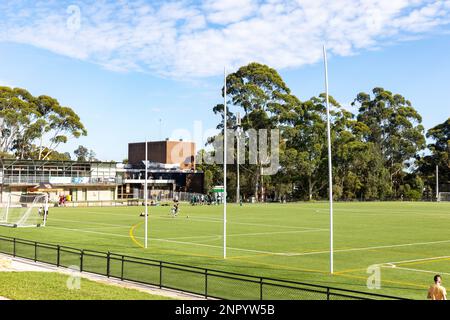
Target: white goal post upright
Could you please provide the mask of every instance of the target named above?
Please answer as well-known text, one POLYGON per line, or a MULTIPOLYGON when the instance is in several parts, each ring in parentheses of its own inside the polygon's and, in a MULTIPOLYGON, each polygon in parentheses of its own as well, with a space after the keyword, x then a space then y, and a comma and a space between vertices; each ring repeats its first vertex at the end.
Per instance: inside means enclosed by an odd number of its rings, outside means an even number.
POLYGON ((223 205, 224 203, 223 212, 223 258, 226 259, 227 257, 227 237, 226 239, 227 231, 227 180, 226 182, 227 174, 227 99, 226 68, 224 68, 224 124, 224 128, 223 149, 224 147, 223 155, 224 159, 223 164, 223 183, 224 187, 223 194, 223 205))
POLYGON ((240 149, 240 133, 241 121, 240 114, 241 113, 237 112, 236 117, 237 136, 236 143, 236 192, 236 203, 239 204, 240 202, 240 161, 240 149))
POLYGON ((330 273, 333 274, 334 270, 334 258, 333 254, 334 248, 333 250, 334 245, 333 236, 333 194, 332 167, 331 139, 330 116, 329 100, 328 87, 328 78, 327 57, 325 45, 323 47, 323 52, 325 75, 325 83, 326 103, 327 125, 328 152, 329 186, 329 196, 330 218, 330 273))
POLYGON ((145 217, 145 248, 148 248, 148 197, 148 187, 147 183, 148 175, 148 143, 146 138, 145 141, 145 170, 144 191, 144 203, 145 209, 144 213, 145 217))
POLYGON ((439 184, 439 167, 440 166, 436 165, 436 201, 438 202, 440 201, 439 184))
POLYGON ((48 205, 49 198, 48 194, 45 194, 44 197, 44 201, 43 210, 42 215, 43 213, 43 226, 45 227, 46 225, 48 212, 49 204, 48 205))
POLYGON ((5 222, 9 221, 8 220, 8 217, 9 211, 11 204, 11 194, 9 194, 6 208, 4 215, 4 217, 0 218, 0 222, 6 221, 5 222))

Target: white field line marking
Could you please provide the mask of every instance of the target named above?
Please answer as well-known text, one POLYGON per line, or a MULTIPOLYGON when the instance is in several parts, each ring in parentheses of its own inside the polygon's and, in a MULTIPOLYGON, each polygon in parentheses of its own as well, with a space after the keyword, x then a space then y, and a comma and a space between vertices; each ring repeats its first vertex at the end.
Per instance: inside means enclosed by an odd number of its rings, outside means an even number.
MULTIPOLYGON (((321 231, 325 229, 319 228, 303 227, 297 226, 293 226, 277 225, 269 224, 251 223, 239 222, 231 221, 227 221, 228 224, 243 225, 255 226, 274 227, 293 229, 312 230, 314 230, 321 231)), ((189 218, 190 220, 206 222, 217 223, 223 223, 223 220, 219 218, 200 218, 196 217, 198 218, 189 218)), ((171 219, 173 218, 162 216, 153 216, 153 218, 166 219, 171 219)))
MULTIPOLYGON (((76 220, 72 220, 60 219, 52 218, 51 220, 53 221, 70 222, 85 224, 93 224, 101 226, 99 227, 89 227, 77 230, 84 230, 95 229, 93 230, 99 229, 118 228, 124 228, 128 230, 129 229, 129 225, 128 224, 124 225, 118 224, 111 224, 98 222, 94 222, 83 220, 84 221, 76 220)), ((154 227, 153 231, 160 231, 160 229, 155 229, 154 227)), ((50 226, 55 227, 57 226, 54 226, 50 225, 50 226)))
MULTIPOLYGON (((389 215, 395 217, 395 214, 412 214, 428 216, 435 216, 450 217, 450 214, 445 212, 433 211, 421 212, 423 211, 414 210, 396 209, 391 212, 383 212, 383 209, 379 212, 373 212, 376 210, 358 209, 351 209, 337 208, 334 210, 338 213, 355 213, 358 215, 389 215)), ((328 209, 324 208, 315 209, 315 212, 319 212, 328 213, 328 209)))
MULTIPOLYGON (((324 229, 311 227, 291 226, 279 225, 267 224, 251 223, 239 222, 229 221, 226 223, 231 224, 242 225, 259 226, 274 227, 294 229, 311 230, 318 230, 322 231, 324 229)), ((194 221, 208 222, 215 223, 223 223, 223 220, 220 218, 210 218, 190 217, 189 220, 194 221)), ((155 215, 149 214, 149 219, 150 219, 174 220, 169 214, 165 215, 155 215)), ((135 217, 129 214, 107 213, 91 211, 83 211, 86 213, 98 214, 107 215, 113 215, 129 217, 135 217)))
POLYGON ((98 227, 90 227, 82 229, 83 230, 103 230, 116 229, 120 229, 129 230, 129 227, 127 226, 105 226, 101 227, 102 226, 98 227))
MULTIPOLYGON (((245 233, 229 234, 226 236, 231 237, 247 236, 264 235, 283 234, 300 233, 321 232, 328 231, 328 229, 320 229, 316 230, 305 230, 287 231, 269 232, 249 233, 245 233)), ((166 238, 170 240, 192 239, 197 239, 213 237, 219 237, 220 240, 223 236, 224 235, 206 235, 202 236, 192 236, 184 237, 166 238)))
POLYGON ((99 222, 95 222, 84 220, 78 220, 60 219, 50 217, 51 221, 52 221, 71 222, 83 224, 92 224, 104 226, 121 227, 119 226, 126 227, 128 227, 127 226, 116 224, 112 224, 99 222))
MULTIPOLYGON (((65 228, 61 227, 47 226, 50 228, 65 230, 76 232, 82 232, 102 235, 129 238, 129 235, 123 235, 112 233, 99 232, 95 231, 79 229, 65 228)), ((156 241, 172 243, 192 245, 215 248, 222 248, 222 246, 204 244, 192 242, 179 241, 166 239, 156 238, 151 238, 151 237, 147 239, 151 241, 156 241)), ((292 255, 292 253, 274 252, 257 250, 247 249, 228 247, 228 249, 232 250, 248 252, 267 254, 279 255, 286 256, 292 255)), ((137 237, 135 238, 144 239, 144 237, 135 236, 137 237)))
POLYGON ((408 263, 413 262, 417 262, 433 260, 437 260, 450 258, 450 256, 440 256, 436 257, 424 258, 410 260, 406 260, 394 262, 383 263, 385 264, 392 265, 394 265, 408 263))
MULTIPOLYGON (((342 249, 334 250, 334 252, 346 252, 359 251, 363 251, 377 249, 391 248, 402 247, 412 246, 425 245, 433 244, 446 243, 450 243, 450 240, 440 240, 442 241, 425 242, 411 243, 401 244, 391 245, 377 246, 369 247, 365 247, 346 249, 342 249)), ((300 256, 306 255, 323 254, 327 254, 329 253, 328 249, 327 251, 321 251, 302 253, 295 254, 293 255, 300 256)))
POLYGON ((435 271, 425 270, 409 268, 402 267, 386 266, 381 266, 384 268, 397 269, 409 271, 416 272, 427 273, 436 274, 434 275, 439 274, 450 275, 450 273, 441 272, 435 271))
POLYGON ((226 235, 229 237, 238 236, 246 236, 265 235, 282 234, 301 233, 320 232, 324 232, 329 230, 327 229, 312 229, 308 230, 302 230, 288 231, 268 232, 248 233, 234 234, 230 234, 226 235))
MULTIPOLYGON (((443 243, 449 243, 450 240, 441 240, 443 241, 426 242, 412 243, 393 245, 378 246, 358 248, 344 249, 336 250, 333 252, 344 252, 363 251, 375 249, 390 248, 411 246, 424 245, 443 243)), ((304 253, 275 252, 258 250, 248 249, 229 247, 228 249, 239 251, 267 254, 286 256, 302 256, 323 254, 327 254, 329 253, 328 249, 327 251, 303 252, 304 253)), ((156 241, 182 244, 193 245, 215 248, 222 248, 222 246, 203 244, 192 242, 180 241, 167 239, 155 238, 149 238, 149 240, 156 241)), ((98 232, 94 231, 87 230, 66 228, 60 227, 50 227, 53 228, 60 229, 78 232, 82 232, 105 235, 111 236, 122 237, 128 238, 128 235, 122 235, 111 233, 98 232)), ((138 238, 143 239, 143 237, 135 237, 138 238)))

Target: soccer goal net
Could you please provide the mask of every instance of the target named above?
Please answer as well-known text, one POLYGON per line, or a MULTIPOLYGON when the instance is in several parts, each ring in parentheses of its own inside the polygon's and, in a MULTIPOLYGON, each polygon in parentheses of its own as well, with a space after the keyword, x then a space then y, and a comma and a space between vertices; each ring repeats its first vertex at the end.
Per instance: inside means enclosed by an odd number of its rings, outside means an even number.
POLYGON ((450 192, 439 192, 438 197, 438 201, 450 201, 450 192))
POLYGON ((6 205, 2 209, 0 213, 0 226, 19 227, 36 227, 45 226, 46 221, 46 217, 44 213, 47 208, 48 196, 43 194, 21 194, 23 195, 9 194, 6 205))

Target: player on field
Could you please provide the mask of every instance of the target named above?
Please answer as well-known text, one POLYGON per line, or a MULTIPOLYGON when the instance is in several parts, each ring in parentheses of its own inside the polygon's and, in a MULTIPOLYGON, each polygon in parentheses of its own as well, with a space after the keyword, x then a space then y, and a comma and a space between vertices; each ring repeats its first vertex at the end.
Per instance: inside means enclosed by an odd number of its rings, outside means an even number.
POLYGON ((174 217, 178 215, 179 209, 179 204, 178 199, 175 199, 174 202, 174 204, 171 210, 172 216, 174 217))
POLYGON ((434 283, 429 289, 427 298, 431 300, 447 300, 447 295, 446 290, 441 284, 441 280, 442 280, 440 275, 435 275, 434 278, 434 283))
POLYGON ((140 217, 145 217, 145 211, 144 211, 140 213, 140 217))
POLYGON ((45 202, 43 208, 43 213, 46 220, 48 218, 49 208, 49 197, 47 193, 45 197, 45 202))

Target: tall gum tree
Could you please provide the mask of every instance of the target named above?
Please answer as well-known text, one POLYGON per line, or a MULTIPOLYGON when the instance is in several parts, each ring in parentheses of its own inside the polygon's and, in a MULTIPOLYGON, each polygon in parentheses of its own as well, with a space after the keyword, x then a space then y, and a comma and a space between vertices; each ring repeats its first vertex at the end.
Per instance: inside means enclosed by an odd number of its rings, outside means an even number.
POLYGON ((0 87, 0 152, 14 152, 18 158, 27 158, 31 157, 40 160, 48 159, 51 154, 60 144, 65 143, 71 138, 78 138, 81 136, 86 136, 87 132, 78 115, 69 107, 61 106, 57 100, 51 97, 44 95, 36 97, 30 94, 27 90, 19 88, 0 87), (38 151, 34 152, 37 147, 38 151))
MULTIPOLYGON (((254 62, 240 68, 235 72, 227 75, 227 96, 231 107, 237 108, 243 111, 242 124, 243 131, 265 129, 269 130, 277 128, 290 111, 301 103, 292 93, 276 70, 260 63, 254 62)), ((262 171, 263 165, 258 157, 257 163, 253 170, 254 191, 256 199, 263 201, 265 193, 264 188, 265 183, 263 178, 262 171)))
POLYGON ((412 105, 411 102, 399 94, 395 94, 382 88, 379 87, 372 89, 373 97, 366 93, 359 93, 353 103, 354 106, 359 106, 359 113, 356 119, 365 124, 369 129, 363 139, 364 141, 373 143, 380 153, 385 162, 385 165, 389 170, 391 186, 394 198, 398 196, 397 191, 401 184, 406 170, 411 167, 417 153, 425 148, 425 143, 424 128, 421 124, 422 118, 412 105))

